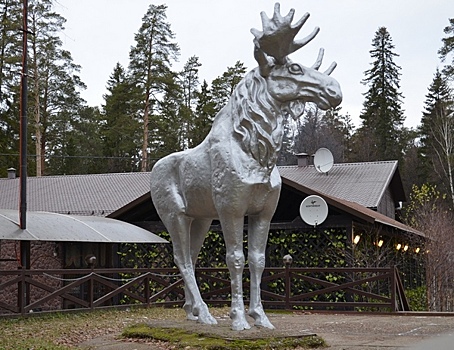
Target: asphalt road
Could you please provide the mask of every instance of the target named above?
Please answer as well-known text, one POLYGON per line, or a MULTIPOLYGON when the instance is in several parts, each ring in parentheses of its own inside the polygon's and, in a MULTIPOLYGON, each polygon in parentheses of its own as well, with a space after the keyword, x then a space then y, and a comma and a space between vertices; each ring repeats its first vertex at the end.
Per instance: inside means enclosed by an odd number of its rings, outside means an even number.
MULTIPOLYGON (((403 349, 412 350, 454 350, 454 313, 447 316, 433 316, 429 314, 405 315, 377 315, 349 314, 278 314, 268 313, 271 322, 275 325, 276 329, 271 331, 267 329, 253 327, 249 330, 238 332, 230 330, 230 320, 226 317, 218 319, 219 324, 215 326, 200 325, 192 321, 164 321, 156 320, 150 321, 151 325, 166 327, 180 327, 190 330, 199 330, 231 338, 239 337, 260 338, 271 336, 303 336, 307 334, 316 334, 324 339, 328 344, 330 350, 399 350, 403 349)), ((133 341, 120 340, 114 335, 107 335, 79 344, 79 348, 103 350, 152 350, 167 349, 166 345, 143 341, 133 341)))

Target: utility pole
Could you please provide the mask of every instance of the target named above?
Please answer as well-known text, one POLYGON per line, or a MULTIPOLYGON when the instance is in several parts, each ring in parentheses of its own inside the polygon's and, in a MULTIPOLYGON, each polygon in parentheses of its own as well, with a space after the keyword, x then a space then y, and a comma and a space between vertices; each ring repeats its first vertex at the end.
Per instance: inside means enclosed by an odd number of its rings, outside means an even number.
MULTIPOLYGON (((20 95, 20 192, 19 215, 20 229, 25 230, 26 226, 27 196, 27 78, 28 72, 27 63, 27 59, 28 13, 28 0, 23 0, 23 41, 22 64, 20 95)), ((21 241, 20 247, 21 255, 21 264, 23 268, 30 269, 30 241, 21 241)))

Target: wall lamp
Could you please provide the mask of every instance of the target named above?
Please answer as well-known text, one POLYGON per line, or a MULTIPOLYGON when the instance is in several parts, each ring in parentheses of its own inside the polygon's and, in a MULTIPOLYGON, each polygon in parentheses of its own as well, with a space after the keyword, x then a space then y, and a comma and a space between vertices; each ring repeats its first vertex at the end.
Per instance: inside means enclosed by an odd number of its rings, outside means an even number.
POLYGON ((356 235, 353 240, 354 245, 355 244, 358 244, 361 238, 360 235, 356 235))

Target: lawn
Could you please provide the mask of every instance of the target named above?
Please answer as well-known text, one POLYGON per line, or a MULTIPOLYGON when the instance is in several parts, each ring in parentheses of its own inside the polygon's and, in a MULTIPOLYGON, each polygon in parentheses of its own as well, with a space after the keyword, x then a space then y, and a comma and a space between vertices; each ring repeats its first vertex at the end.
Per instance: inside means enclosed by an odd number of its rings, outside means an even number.
MULTIPOLYGON (((163 328, 149 326, 154 321, 159 320, 159 324, 166 323, 161 321, 170 320, 173 325, 177 319, 184 322, 185 314, 181 308, 167 308, 155 307, 146 309, 142 308, 123 310, 97 310, 93 312, 65 313, 55 313, 24 318, 0 319, 0 350, 60 350, 73 348, 82 342, 105 335, 112 334, 116 336, 139 339, 153 339, 161 344, 163 348, 182 349, 216 349, 220 350, 249 349, 296 349, 319 348, 326 345, 322 339, 316 336, 304 338, 278 338, 227 340, 223 337, 203 334, 198 331, 190 331, 174 328, 163 328)), ((212 308, 211 311, 214 317, 228 318, 229 308, 212 308)))
POLYGON ((181 308, 175 309, 151 308, 146 309, 138 308, 131 310, 102 310, 86 313, 56 313, 33 317, 8 319, 0 319, 0 350, 7 350, 55 350, 68 349, 83 341, 106 334, 121 334, 125 327, 152 319, 168 319, 185 318, 184 312, 181 308))

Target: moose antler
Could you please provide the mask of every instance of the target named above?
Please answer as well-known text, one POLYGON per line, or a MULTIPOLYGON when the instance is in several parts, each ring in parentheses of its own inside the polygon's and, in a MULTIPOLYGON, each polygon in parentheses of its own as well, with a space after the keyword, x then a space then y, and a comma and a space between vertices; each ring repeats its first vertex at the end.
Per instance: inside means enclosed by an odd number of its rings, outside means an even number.
MULTIPOLYGON (((265 54, 274 58, 276 64, 284 65, 287 61, 287 56, 308 43, 318 34, 319 28, 317 27, 306 37, 300 40, 294 41, 295 37, 310 15, 307 12, 294 26, 292 23, 295 10, 291 9, 285 17, 282 17, 280 13, 280 3, 275 3, 273 18, 268 18, 265 12, 261 12, 263 31, 252 28, 251 32, 255 37, 254 42, 256 49, 261 51, 265 54)), ((256 57, 260 64, 265 58, 258 58, 256 52, 256 57)))

